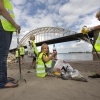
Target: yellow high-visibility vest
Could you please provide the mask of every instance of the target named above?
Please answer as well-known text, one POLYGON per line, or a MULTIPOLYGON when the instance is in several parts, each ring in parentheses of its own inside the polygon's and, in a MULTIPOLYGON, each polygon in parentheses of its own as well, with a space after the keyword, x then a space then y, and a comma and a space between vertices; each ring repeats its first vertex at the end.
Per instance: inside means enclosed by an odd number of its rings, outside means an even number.
POLYGON ((25 50, 24 47, 23 47, 18 48, 20 49, 20 55, 24 55, 25 54, 25 50))
POLYGON ((45 77, 46 75, 45 69, 45 65, 42 59, 43 53, 40 53, 38 56, 37 60, 36 63, 37 61, 36 66, 36 75, 39 77, 45 77))
MULTIPOLYGON (((2 26, 5 31, 9 31, 13 32, 16 31, 16 28, 7 20, 1 15, 0 14, 0 18, 2 25, 2 26)), ((10 4, 10 0, 3 0, 3 2, 5 9, 9 12, 10 16, 14 19, 15 17, 13 12, 13 8, 11 2, 10 4)))
POLYGON ((33 52, 35 52, 38 56, 38 50, 34 41, 32 39, 32 48, 33 52))
MULTIPOLYGON (((46 75, 45 66, 49 68, 51 68, 52 64, 52 61, 51 60, 45 63, 43 61, 42 57, 44 53, 42 51, 38 56, 37 60, 36 63, 37 61, 36 68, 36 75, 39 77, 45 77, 46 75)), ((46 57, 47 57, 47 56, 46 55, 46 57)))
POLYGON ((100 31, 99 34, 94 46, 97 52, 100 52, 100 31))

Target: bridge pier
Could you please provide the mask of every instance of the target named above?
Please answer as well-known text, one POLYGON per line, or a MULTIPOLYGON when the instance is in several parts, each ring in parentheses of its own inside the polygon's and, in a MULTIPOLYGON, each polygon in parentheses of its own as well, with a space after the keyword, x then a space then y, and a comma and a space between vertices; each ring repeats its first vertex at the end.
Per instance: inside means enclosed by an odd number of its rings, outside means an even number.
MULTIPOLYGON (((93 45, 94 45, 96 41, 99 34, 100 30, 95 30, 93 33, 93 45)), ((99 56, 99 59, 94 49, 92 51, 93 56, 93 60, 100 60, 100 52, 97 52, 99 56)))

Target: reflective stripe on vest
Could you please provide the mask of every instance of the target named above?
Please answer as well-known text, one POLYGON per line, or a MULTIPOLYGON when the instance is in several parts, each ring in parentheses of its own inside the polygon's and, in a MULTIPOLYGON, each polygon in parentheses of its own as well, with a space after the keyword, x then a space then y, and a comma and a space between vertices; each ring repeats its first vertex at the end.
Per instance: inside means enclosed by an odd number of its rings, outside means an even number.
POLYGON ((38 50, 34 41, 32 41, 32 44, 33 48, 32 46, 33 53, 35 51, 36 54, 38 54, 38 50))
POLYGON ((42 59, 43 53, 40 53, 37 59, 36 71, 36 75, 39 77, 45 77, 46 76, 45 67, 44 63, 42 59))
POLYGON ((44 66, 40 65, 38 65, 38 68, 44 68, 44 66))
MULTIPOLYGON (((3 29, 6 31, 16 31, 16 28, 7 20, 1 15, 0 14, 0 18, 2 25, 3 29)), ((12 4, 11 6, 10 0, 3 0, 4 5, 5 9, 9 12, 10 16, 14 19, 15 17, 13 11, 12 4)))
POLYGON ((37 72, 38 74, 45 73, 45 70, 37 70, 37 72))
POLYGON ((100 33, 99 31, 99 35, 94 46, 97 52, 100 52, 100 33))

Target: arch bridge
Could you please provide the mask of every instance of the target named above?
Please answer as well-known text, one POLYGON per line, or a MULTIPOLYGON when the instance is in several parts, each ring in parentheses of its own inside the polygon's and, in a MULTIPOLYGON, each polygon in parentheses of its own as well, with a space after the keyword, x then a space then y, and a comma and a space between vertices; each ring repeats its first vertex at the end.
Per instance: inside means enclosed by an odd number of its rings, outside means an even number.
POLYGON ((77 40, 83 40, 87 42, 89 42, 86 36, 81 33, 78 33, 72 30, 62 28, 54 27, 40 27, 42 28, 38 28, 33 30, 29 32, 20 40, 20 44, 24 45, 25 46, 26 46, 29 40, 30 36, 30 35, 34 34, 35 38, 35 43, 36 41, 37 46, 41 46, 42 43, 52 44, 55 43, 65 42, 77 40))

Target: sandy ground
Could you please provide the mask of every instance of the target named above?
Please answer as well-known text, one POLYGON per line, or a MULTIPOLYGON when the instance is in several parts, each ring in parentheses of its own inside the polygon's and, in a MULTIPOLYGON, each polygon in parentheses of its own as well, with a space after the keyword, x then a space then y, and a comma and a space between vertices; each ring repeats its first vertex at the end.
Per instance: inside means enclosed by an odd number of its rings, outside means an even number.
POLYGON ((88 75, 90 75, 97 71, 100 71, 100 61, 80 61, 76 62, 69 62, 73 67, 74 68, 78 69, 81 73, 88 81, 89 82, 83 82, 72 80, 62 80, 61 78, 53 77, 47 76, 49 77, 42 78, 36 77, 35 72, 35 70, 30 68, 29 64, 31 63, 27 62, 21 66, 22 68, 22 77, 20 77, 19 72, 19 67, 17 63, 12 64, 8 66, 8 76, 13 77, 17 80, 15 81, 19 80, 18 82, 19 86, 15 88, 12 88, 0 89, 0 100, 100 100, 100 79, 94 79, 88 78, 88 75), (26 80, 26 84, 24 80, 24 78, 26 80))

